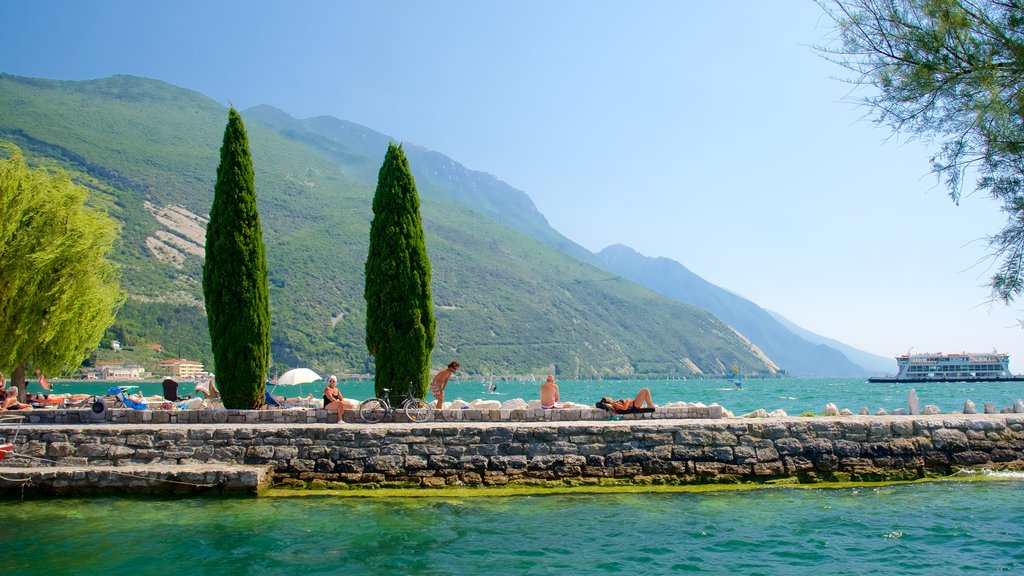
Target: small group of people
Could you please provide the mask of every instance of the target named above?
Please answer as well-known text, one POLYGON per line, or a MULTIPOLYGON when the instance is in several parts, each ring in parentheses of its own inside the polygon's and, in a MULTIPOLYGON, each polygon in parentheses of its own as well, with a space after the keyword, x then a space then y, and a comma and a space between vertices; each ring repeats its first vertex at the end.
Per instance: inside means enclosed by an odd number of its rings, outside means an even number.
MULTIPOLYGON (((613 400, 607 396, 598 401, 597 406, 614 412, 624 412, 634 410, 645 410, 658 408, 653 402, 649 388, 642 388, 633 399, 613 400)), ((325 410, 337 412, 339 424, 343 421, 343 414, 346 407, 345 400, 337 384, 337 376, 331 375, 323 392, 323 406, 325 410)), ((443 408, 445 390, 451 378, 459 369, 461 365, 458 361, 453 361, 432 378, 429 388, 435 399, 437 409, 443 408)), ((563 407, 558 386, 553 375, 548 373, 545 382, 540 385, 540 397, 541 407, 545 409, 557 409, 563 407)), ((0 374, 0 410, 21 410, 32 409, 31 405, 18 402, 18 387, 8 387, 2 373, 0 374)), ((195 392, 206 398, 217 398, 219 394, 212 377, 196 386, 195 392)), ((287 398, 280 396, 273 396, 276 401, 287 404, 312 400, 312 394, 304 398, 287 398)), ((41 373, 37 370, 41 385, 46 382, 41 373)), ((44 388, 51 389, 47 382, 44 388)))
POLYGON ((31 410, 34 408, 29 404, 21 403, 18 399, 18 394, 19 390, 15 385, 4 389, 2 402, 0 402, 0 410, 31 410))
MULTIPOLYGON (((30 410, 34 407, 30 404, 23 403, 18 400, 19 388, 13 385, 8 387, 4 375, 0 372, 0 410, 30 410)), ((39 369, 35 370, 40 385, 44 390, 51 391, 52 387, 39 369)), ((26 399, 30 402, 43 402, 47 400, 47 395, 43 394, 27 394, 26 399)))
MULTIPOLYGON (((621 413, 636 410, 653 410, 657 408, 652 399, 650 391, 646 386, 640 390, 634 398, 628 399, 613 400, 609 397, 604 397, 598 402, 597 406, 613 412, 621 413)), ((559 389, 552 374, 548 374, 546 380, 541 386, 540 392, 541 408, 546 409, 556 409, 564 407, 560 397, 559 389)))
MULTIPOLYGON (((614 412, 626 412, 634 410, 653 410, 657 408, 652 399, 650 390, 645 387, 640 390, 633 399, 627 399, 613 400, 609 397, 602 398, 598 405, 614 412)), ((430 390, 436 400, 436 409, 443 409, 444 395, 445 389, 450 379, 460 367, 459 361, 453 361, 448 366, 437 373, 431 381, 430 390)), ((560 398, 560 391, 553 375, 548 373, 545 382, 540 385, 540 400, 542 409, 559 409, 565 405, 560 398)))

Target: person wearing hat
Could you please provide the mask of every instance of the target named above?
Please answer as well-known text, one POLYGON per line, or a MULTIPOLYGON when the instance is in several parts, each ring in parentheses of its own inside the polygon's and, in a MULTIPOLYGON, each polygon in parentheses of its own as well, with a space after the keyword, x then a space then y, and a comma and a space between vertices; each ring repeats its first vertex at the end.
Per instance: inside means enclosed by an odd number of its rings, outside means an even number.
POLYGON ((452 375, 459 369, 460 365, 459 361, 452 361, 448 366, 437 373, 432 380, 430 384, 430 390, 436 399, 436 409, 443 409, 444 393, 447 384, 452 375))

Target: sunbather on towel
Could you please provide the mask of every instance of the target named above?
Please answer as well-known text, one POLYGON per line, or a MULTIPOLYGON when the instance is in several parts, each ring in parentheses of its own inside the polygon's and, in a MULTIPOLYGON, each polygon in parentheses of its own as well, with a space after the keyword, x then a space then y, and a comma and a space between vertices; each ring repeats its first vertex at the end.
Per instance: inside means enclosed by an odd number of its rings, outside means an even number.
POLYGON ((288 398, 284 396, 272 395, 274 399, 283 404, 292 405, 302 402, 309 402, 313 401, 313 396, 311 392, 305 397, 300 397, 288 398))
POLYGON ((651 409, 658 408, 653 402, 649 388, 642 388, 637 394, 634 399, 623 399, 612 401, 610 397, 604 397, 599 404, 607 405, 607 409, 617 412, 625 412, 631 410, 638 410, 646 408, 651 409))
POLYGON ((20 403, 17 398, 18 392, 18 387, 12 386, 6 389, 2 403, 0 403, 0 410, 32 410, 32 405, 20 403))

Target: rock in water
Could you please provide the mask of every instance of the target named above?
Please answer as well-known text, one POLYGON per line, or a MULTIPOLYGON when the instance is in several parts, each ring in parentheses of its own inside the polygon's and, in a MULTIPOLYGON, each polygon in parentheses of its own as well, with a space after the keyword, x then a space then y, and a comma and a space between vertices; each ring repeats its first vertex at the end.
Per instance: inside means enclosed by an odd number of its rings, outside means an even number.
POLYGON ((1013 403, 1013 413, 1024 413, 1024 400, 1018 399, 1013 403))
POLYGON ((867 407, 865 406, 861 408, 859 412, 860 415, 869 415, 869 411, 867 407))
POLYGON ((909 413, 912 415, 916 415, 920 413, 919 406, 919 400, 916 393, 916 389, 910 389, 908 392, 908 403, 909 413))
POLYGON ((853 412, 849 409, 847 408, 842 408, 844 409, 840 410, 840 415, 845 416, 852 416, 853 412))
POLYGON ((926 405, 923 410, 921 414, 927 415, 931 415, 940 414, 941 412, 938 406, 934 405, 926 405))
POLYGON ((976 407, 974 403, 969 398, 964 405, 963 414, 976 414, 976 407))
POLYGON ((883 416, 888 415, 888 411, 884 408, 880 408, 876 411, 876 415, 881 416, 883 416))
POLYGON ((993 402, 985 402, 984 405, 984 413, 987 414, 992 414, 996 413, 995 403, 993 402))
POLYGON ((840 413, 837 407, 834 403, 827 403, 822 413, 822 416, 838 416, 840 413))

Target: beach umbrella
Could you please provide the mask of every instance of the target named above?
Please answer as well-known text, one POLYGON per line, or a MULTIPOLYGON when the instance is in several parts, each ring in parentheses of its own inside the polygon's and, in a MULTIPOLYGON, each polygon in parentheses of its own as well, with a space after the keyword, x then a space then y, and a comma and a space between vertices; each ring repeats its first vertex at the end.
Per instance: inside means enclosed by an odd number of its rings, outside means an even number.
POLYGON ((283 373, 278 379, 276 383, 282 385, 294 385, 312 382, 321 380, 321 376, 312 370, 307 368, 296 368, 283 373))

